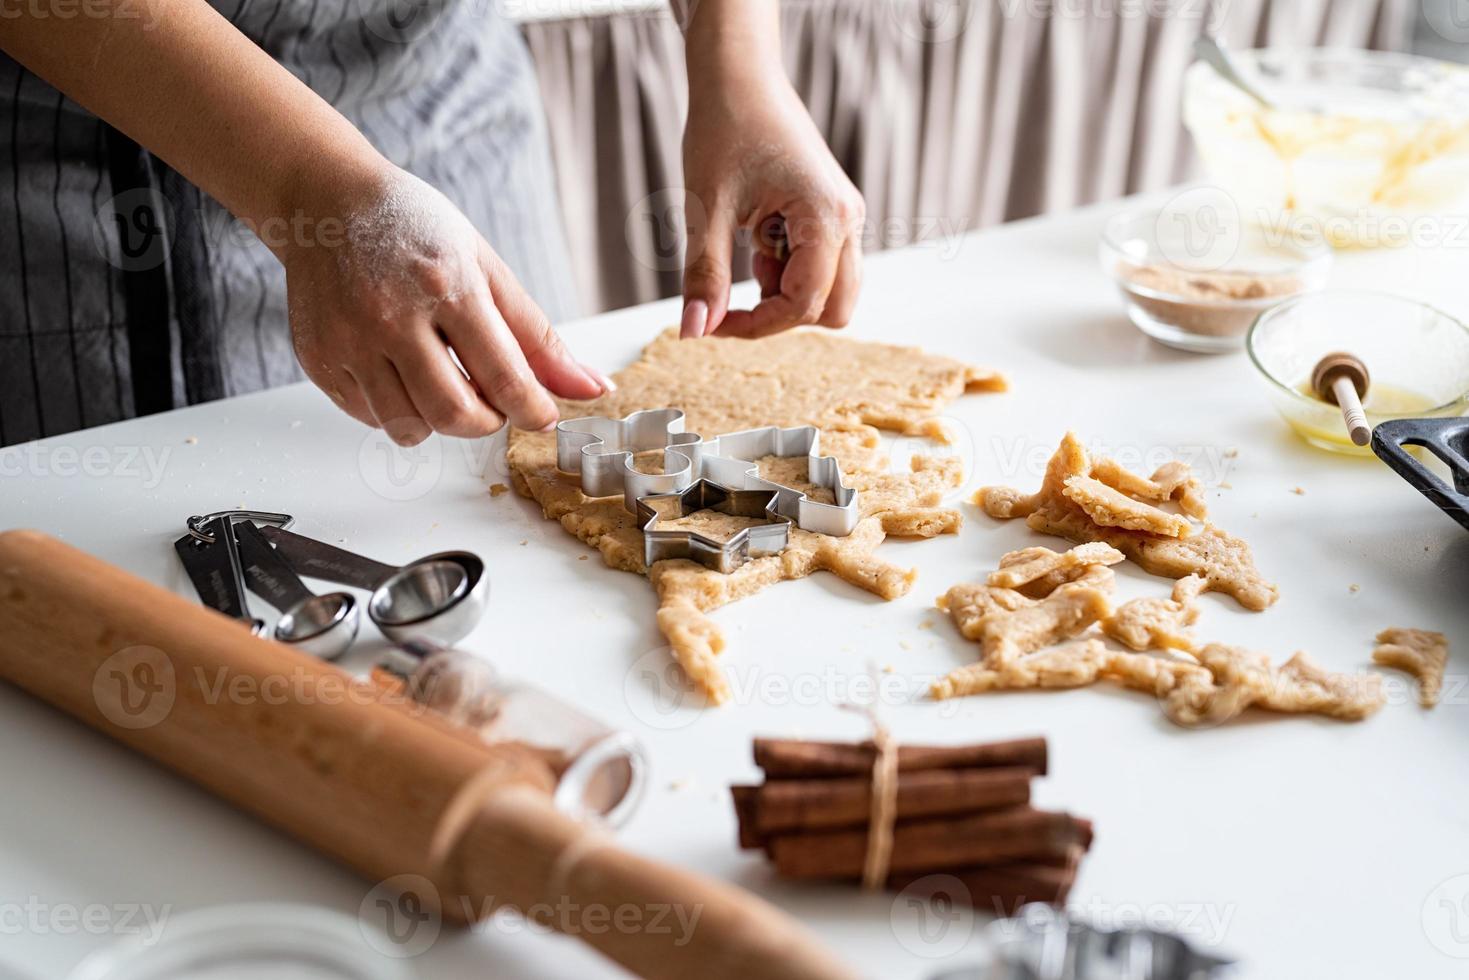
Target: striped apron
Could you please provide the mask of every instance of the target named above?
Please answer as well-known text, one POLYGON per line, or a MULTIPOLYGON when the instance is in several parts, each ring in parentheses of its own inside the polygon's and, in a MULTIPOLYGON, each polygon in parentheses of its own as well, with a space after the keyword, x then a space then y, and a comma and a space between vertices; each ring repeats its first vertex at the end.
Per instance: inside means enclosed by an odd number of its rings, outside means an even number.
MULTIPOLYGON (((264 245, 240 229, 222 208, 162 162, 0 53, 0 341, 0 446, 301 380, 289 333, 283 269, 264 245)), ((466 214, 555 323, 575 315, 576 307, 541 108, 529 58, 517 29, 497 14, 494 0, 211 0, 221 15, 351 120, 385 157, 438 188, 466 214)))

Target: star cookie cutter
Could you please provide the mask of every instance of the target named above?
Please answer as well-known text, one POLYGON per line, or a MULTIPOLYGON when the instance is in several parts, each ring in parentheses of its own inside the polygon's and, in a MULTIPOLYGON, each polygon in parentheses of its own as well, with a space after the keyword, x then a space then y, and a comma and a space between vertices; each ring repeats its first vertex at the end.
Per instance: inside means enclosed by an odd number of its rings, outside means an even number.
POLYGON ((657 561, 671 559, 690 559, 722 573, 730 573, 751 559, 778 554, 787 547, 792 520, 775 512, 779 491, 762 489, 735 490, 701 478, 682 492, 642 496, 637 502, 638 524, 644 535, 645 563, 649 568, 657 561), (763 519, 768 522, 745 527, 725 540, 710 537, 691 528, 657 529, 659 522, 681 519, 704 509, 738 517, 763 519))
POLYGON ((706 441, 697 434, 684 432, 685 414, 676 408, 637 411, 621 419, 594 416, 567 420, 557 423, 557 462, 561 471, 580 474, 582 492, 594 497, 623 494, 625 508, 636 515, 641 497, 682 492, 703 478, 733 490, 775 491, 775 513, 792 521, 800 529, 836 536, 850 535, 860 518, 856 489, 844 485, 837 459, 819 455, 819 429, 810 425, 785 428, 770 426, 725 434, 706 441), (764 456, 807 457, 807 482, 832 491, 832 503, 814 500, 798 489, 760 478, 756 461, 764 456), (634 464, 634 454, 659 449, 664 451, 664 473, 641 473, 634 464))

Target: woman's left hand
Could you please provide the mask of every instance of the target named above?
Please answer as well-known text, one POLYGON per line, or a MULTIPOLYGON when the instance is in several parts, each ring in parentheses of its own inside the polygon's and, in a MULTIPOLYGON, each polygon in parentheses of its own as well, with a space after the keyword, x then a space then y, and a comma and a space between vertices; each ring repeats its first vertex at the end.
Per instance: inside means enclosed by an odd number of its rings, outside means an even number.
POLYGON ((683 149, 689 219, 681 335, 686 338, 714 334, 761 337, 806 323, 840 328, 850 320, 861 282, 863 199, 837 163, 800 100, 777 65, 764 71, 748 63, 734 71, 712 71, 691 77, 689 114, 683 149), (728 310, 734 238, 741 228, 753 234, 755 276, 762 286, 762 300, 751 310, 728 310))

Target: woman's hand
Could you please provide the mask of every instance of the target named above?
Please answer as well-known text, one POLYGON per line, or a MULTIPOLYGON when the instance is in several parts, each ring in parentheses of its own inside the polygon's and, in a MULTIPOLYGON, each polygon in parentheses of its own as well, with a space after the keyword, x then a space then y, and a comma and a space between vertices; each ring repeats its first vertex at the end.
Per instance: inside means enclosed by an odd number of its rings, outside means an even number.
POLYGON ((689 217, 681 336, 693 338, 718 331, 725 335, 762 336, 802 324, 842 327, 850 320, 861 281, 861 234, 865 213, 862 197, 836 162, 780 66, 772 5, 701 3, 688 30, 690 97, 683 151, 689 217), (762 288, 762 301, 750 311, 728 311, 733 241, 740 228, 753 233, 755 275, 762 288))
POLYGON ((609 379, 573 360, 541 312, 504 264, 464 216, 435 189, 403 171, 388 167, 362 190, 341 192, 339 207, 313 207, 307 212, 345 214, 343 233, 337 241, 297 241, 278 252, 286 268, 289 312, 296 354, 307 376, 344 410, 367 425, 381 427, 399 444, 416 445, 432 431, 463 438, 487 435, 509 424, 534 431, 553 425, 559 415, 550 394, 575 399, 595 398, 613 387, 609 379))

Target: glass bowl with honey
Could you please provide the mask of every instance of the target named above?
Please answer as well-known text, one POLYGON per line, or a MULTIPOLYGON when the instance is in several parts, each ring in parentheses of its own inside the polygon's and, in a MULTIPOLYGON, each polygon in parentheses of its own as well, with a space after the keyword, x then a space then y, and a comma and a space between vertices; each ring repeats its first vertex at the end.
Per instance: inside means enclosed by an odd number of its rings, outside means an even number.
POLYGON ((1438 309, 1406 297, 1366 290, 1332 289, 1292 298, 1259 315, 1246 337, 1247 352, 1277 411, 1301 438, 1320 449, 1356 455, 1371 455, 1371 449, 1351 443, 1339 407, 1318 397, 1312 388, 1312 371, 1326 354, 1345 350, 1366 364, 1371 381, 1362 405, 1371 427, 1389 419, 1461 416, 1469 409, 1469 326, 1438 309))

